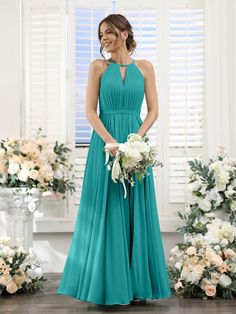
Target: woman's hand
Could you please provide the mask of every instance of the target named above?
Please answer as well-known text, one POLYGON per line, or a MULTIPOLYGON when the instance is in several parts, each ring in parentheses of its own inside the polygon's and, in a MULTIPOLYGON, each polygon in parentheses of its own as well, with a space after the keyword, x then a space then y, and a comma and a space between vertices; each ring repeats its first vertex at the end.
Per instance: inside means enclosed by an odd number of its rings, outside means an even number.
POLYGON ((110 141, 105 144, 109 144, 112 143, 116 144, 117 142, 117 147, 113 147, 109 148, 109 152, 111 156, 115 157, 116 155, 116 153, 118 149, 118 142, 114 139, 110 139, 112 140, 108 140, 110 141))

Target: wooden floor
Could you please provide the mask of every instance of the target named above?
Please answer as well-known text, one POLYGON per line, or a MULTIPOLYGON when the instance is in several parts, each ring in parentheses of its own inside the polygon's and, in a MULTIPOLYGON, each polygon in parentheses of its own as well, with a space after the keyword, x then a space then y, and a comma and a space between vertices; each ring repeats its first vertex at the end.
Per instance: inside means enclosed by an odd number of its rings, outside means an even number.
POLYGON ((37 313, 43 314, 58 313, 68 314, 77 313, 114 313, 112 312, 121 313, 138 313, 179 314, 185 313, 192 314, 236 314, 236 300, 224 300, 220 298, 204 301, 197 299, 181 299, 175 296, 166 299, 152 300, 147 300, 147 303, 143 305, 139 304, 129 305, 118 305, 110 306, 98 305, 62 295, 56 294, 61 274, 48 273, 43 275, 48 279, 44 290, 35 292, 31 294, 22 294, 11 296, 0 296, 0 313, 3 314, 13 313, 17 314, 22 313, 26 314, 37 313))

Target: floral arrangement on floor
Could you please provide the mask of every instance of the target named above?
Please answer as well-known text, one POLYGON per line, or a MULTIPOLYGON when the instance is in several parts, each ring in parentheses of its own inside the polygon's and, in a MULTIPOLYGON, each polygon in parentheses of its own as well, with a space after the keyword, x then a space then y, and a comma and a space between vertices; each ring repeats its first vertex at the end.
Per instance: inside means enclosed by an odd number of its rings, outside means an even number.
POLYGON ((27 187, 28 189, 37 188, 45 195, 52 193, 62 195, 64 199, 66 191, 70 191, 71 195, 75 190, 74 177, 73 175, 71 180, 68 176, 68 172, 72 169, 73 165, 68 163, 68 154, 71 150, 63 143, 59 144, 58 141, 52 143, 48 141, 43 133, 40 127, 34 139, 16 138, 4 139, 0 140, 0 187, 12 187, 16 188, 27 187))
POLYGON ((117 179, 123 184, 124 190, 124 198, 126 198, 127 193, 125 183, 126 179, 131 185, 133 187, 135 183, 133 176, 135 174, 139 182, 146 176, 144 175, 149 175, 148 171, 148 167, 153 166, 163 166, 162 162, 157 160, 157 149, 149 144, 149 139, 146 135, 143 137, 136 133, 130 133, 127 138, 127 141, 124 143, 107 143, 104 148, 106 155, 105 161, 105 165, 107 165, 107 169, 112 171, 111 175, 114 182, 117 183, 117 179), (118 148, 115 158, 109 161, 109 149, 114 146, 118 148))
POLYGON ((187 174, 188 185, 187 186, 188 193, 186 211, 184 214, 178 212, 179 217, 184 224, 176 229, 184 234, 184 243, 177 243, 171 251, 171 255, 168 262, 168 270, 171 283, 171 289, 178 295, 184 297, 200 297, 204 299, 211 298, 218 296, 228 299, 233 299, 236 295, 236 229, 235 225, 236 209, 235 205, 236 199, 236 160, 230 157, 225 153, 224 148, 220 147, 216 157, 212 158, 206 163, 198 159, 188 161, 189 167, 187 174))
POLYGON ((23 247, 11 246, 11 241, 9 237, 3 236, 5 237, 0 237, 0 295, 4 293, 10 294, 14 294, 17 292, 26 292, 36 290, 43 288, 44 284, 43 283, 48 280, 43 277, 41 268, 40 263, 34 252, 32 247, 27 254, 23 247))

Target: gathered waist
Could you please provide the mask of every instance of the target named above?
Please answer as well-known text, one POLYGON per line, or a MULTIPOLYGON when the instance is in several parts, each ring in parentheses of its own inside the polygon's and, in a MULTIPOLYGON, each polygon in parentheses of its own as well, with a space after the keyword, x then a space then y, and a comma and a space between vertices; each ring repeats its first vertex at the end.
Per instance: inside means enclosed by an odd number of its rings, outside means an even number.
POLYGON ((123 109, 112 109, 114 110, 101 111, 99 114, 99 116, 113 114, 132 114, 140 116, 140 112, 134 111, 135 110, 123 109))

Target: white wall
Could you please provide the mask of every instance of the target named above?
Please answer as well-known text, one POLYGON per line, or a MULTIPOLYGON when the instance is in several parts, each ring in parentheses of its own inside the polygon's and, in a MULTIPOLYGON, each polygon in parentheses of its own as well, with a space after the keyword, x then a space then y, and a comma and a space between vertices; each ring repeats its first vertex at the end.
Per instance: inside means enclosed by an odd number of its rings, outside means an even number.
MULTIPOLYGON (((0 97, 0 137, 21 136, 21 91, 20 93, 21 80, 20 61, 21 63, 20 48, 20 0, 0 0, 0 97)), ((34 246, 39 257, 49 262, 43 265, 44 271, 61 272, 63 268, 70 244, 72 233, 34 233, 34 246)), ((230 153, 236 158, 236 126, 235 122, 236 114, 236 57, 236 4, 234 0, 228 2, 231 9, 229 10, 230 14, 229 25, 232 25, 228 34, 229 51, 226 57, 230 56, 229 63, 228 85, 229 87, 229 101, 225 102, 224 106, 229 113, 230 147, 230 153)), ((162 234, 166 258, 169 254, 169 250, 173 247, 175 243, 181 241, 182 236, 178 233, 166 232, 162 234)), ((0 211, 0 235, 3 235, 5 230, 3 214, 0 211)), ((208 119, 212 119, 214 125, 214 115, 208 119)))
POLYGON ((20 68, 20 0, 0 0, 0 111, 0 137, 20 136, 20 112, 21 108, 20 101, 21 103, 20 90, 21 79, 20 68))
POLYGON ((231 7, 229 19, 230 29, 229 28, 230 44, 230 61, 231 61, 230 65, 231 69, 229 81, 230 91, 230 135, 231 151, 231 155, 236 158, 236 103, 236 2, 235 0, 231 0, 230 3, 231 3, 231 7))

